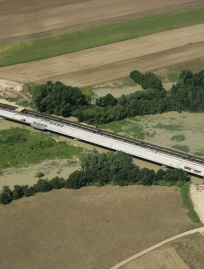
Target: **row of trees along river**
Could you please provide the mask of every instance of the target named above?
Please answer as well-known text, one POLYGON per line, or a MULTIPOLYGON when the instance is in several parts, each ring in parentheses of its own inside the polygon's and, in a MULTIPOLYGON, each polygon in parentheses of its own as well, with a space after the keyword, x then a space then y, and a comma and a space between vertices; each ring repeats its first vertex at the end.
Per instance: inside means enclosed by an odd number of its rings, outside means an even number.
POLYGON ((102 186, 108 184, 124 186, 129 185, 143 185, 148 186, 152 185, 173 186, 181 186, 190 180, 188 174, 184 171, 180 169, 169 169, 163 170, 161 169, 156 172, 146 168, 141 169, 133 163, 133 158, 128 154, 120 152, 112 152, 102 153, 95 152, 84 154, 81 159, 81 169, 72 173, 66 180, 62 178, 56 177, 50 180, 40 178, 37 183, 32 186, 24 185, 25 186, 15 185, 12 191, 8 186, 4 186, 0 194, 0 203, 5 205, 10 203, 13 200, 31 196, 38 192, 47 192, 53 189, 69 188, 70 189, 78 189, 85 186, 102 186))
POLYGON ((161 113, 171 111, 179 111, 200 112, 204 111, 204 70, 194 74, 189 70, 182 71, 176 84, 172 86, 171 91, 166 91, 163 87, 161 80, 151 72, 149 72, 143 75, 139 71, 135 70, 130 73, 131 78, 137 83, 141 85, 145 90, 126 95, 116 98, 109 94, 103 97, 98 98, 94 104, 77 88, 71 86, 67 86, 60 82, 53 83, 50 81, 46 84, 38 85, 32 90, 33 102, 38 111, 45 113, 60 115, 67 117, 71 115, 77 117, 79 121, 83 121, 89 124, 97 125, 123 119, 127 117, 133 117, 139 115, 144 115, 161 113))

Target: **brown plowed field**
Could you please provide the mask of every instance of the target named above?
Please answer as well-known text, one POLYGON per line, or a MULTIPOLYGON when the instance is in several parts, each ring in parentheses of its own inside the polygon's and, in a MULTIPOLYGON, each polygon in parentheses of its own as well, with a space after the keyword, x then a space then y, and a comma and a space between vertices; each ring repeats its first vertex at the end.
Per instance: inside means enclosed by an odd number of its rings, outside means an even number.
POLYGON ((190 269, 184 262, 173 248, 169 246, 165 246, 165 247, 155 250, 123 266, 122 265, 120 269, 168 269, 190 269))
POLYGON ((46 81, 49 79, 60 80, 68 84, 77 86, 90 85, 119 78, 127 75, 134 69, 138 69, 141 71, 153 70, 174 64, 198 58, 204 56, 204 24, 192 26, 164 32, 108 45, 86 50, 55 57, 43 60, 10 66, 0 68, 0 78, 22 82, 39 81, 46 81))
POLYGON ((90 27, 107 24, 114 22, 132 18, 136 18, 189 7, 203 5, 203 1, 199 0, 154 0, 156 1, 148 0, 89 0, 57 0, 44 1, 34 0, 0 0, 0 38, 1 44, 31 39, 59 34, 86 27, 90 27), (33 36, 34 32, 39 34, 43 32, 43 35, 33 36))
POLYGON ((137 253, 170 237, 180 233, 197 227, 187 216, 186 211, 181 204, 179 190, 174 187, 165 187, 153 186, 149 187, 137 186, 120 187, 116 186, 107 186, 103 187, 86 187, 79 190, 56 190, 45 194, 41 193, 33 197, 20 199, 6 206, 0 205, 0 269, 103 269, 107 269, 137 253))

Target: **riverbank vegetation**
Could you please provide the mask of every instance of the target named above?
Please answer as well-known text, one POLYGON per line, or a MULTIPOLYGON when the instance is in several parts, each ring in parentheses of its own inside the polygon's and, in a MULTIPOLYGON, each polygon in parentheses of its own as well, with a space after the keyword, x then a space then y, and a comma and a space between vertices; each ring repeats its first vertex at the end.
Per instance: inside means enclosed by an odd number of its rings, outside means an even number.
POLYGON ((138 70, 133 70, 130 75, 132 79, 143 86, 147 90, 138 91, 134 93, 116 98, 109 94, 106 95, 97 99, 95 104, 91 103, 89 98, 82 94, 78 88, 74 88, 67 86, 60 82, 53 83, 51 82, 36 87, 32 92, 34 104, 40 112, 53 113, 60 115, 71 115, 77 117, 79 121, 85 122, 89 124, 98 125, 105 124, 110 122, 124 119, 130 117, 154 114, 160 114, 165 112, 174 111, 183 112, 181 111, 198 112, 204 112, 204 89, 203 85, 204 77, 204 70, 194 74, 189 70, 184 70, 181 72, 177 83, 173 85, 170 91, 166 91, 163 87, 161 80, 151 72, 149 72, 143 75, 138 70))
POLYGON ((64 142, 56 142, 49 134, 31 132, 27 130, 19 128, 11 128, 6 130, 2 130, 0 133, 0 149, 1 155, 0 170, 3 169, 13 167, 22 167, 26 165, 40 163, 45 160, 51 160, 56 158, 63 159, 70 159, 74 156, 80 154, 83 150, 82 148, 69 145, 64 142))
POLYGON ((112 152, 102 153, 95 152, 84 154, 81 159, 81 170, 75 171, 69 176, 67 180, 58 177, 48 180, 40 178, 34 186, 23 185, 25 186, 15 185, 12 191, 8 186, 4 186, 0 196, 0 204, 7 204, 16 199, 31 196, 38 192, 47 192, 56 189, 66 188, 71 189, 78 189, 85 186, 95 185, 96 186, 103 186, 108 184, 121 186, 134 185, 143 185, 148 186, 152 185, 169 186, 181 186, 190 180, 190 178, 187 173, 180 169, 169 169, 163 170, 161 169, 156 172, 152 170, 145 168, 140 169, 137 165, 133 164, 133 158, 128 154, 120 152, 112 152))

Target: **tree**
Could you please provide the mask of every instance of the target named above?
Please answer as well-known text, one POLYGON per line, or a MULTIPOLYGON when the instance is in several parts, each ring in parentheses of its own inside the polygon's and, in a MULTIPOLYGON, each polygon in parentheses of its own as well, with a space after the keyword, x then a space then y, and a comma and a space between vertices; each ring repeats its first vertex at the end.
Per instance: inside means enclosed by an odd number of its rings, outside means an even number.
POLYGON ((109 107, 109 106, 111 107, 117 104, 117 100, 112 94, 108 94, 104 96, 99 98, 100 99, 96 99, 96 105, 98 106, 105 107, 109 107))
POLYGON ((63 116, 67 117, 71 115, 72 111, 80 107, 88 104, 85 94, 84 96, 78 87, 66 86, 66 85, 58 81, 54 83, 48 80, 47 84, 42 84, 35 87, 32 92, 33 101, 37 109, 41 112, 46 112, 50 114, 62 115, 63 116))
POLYGON ((35 193, 35 189, 32 185, 31 187, 29 187, 25 190, 24 195, 26 197, 33 196, 35 193))
POLYGON ((14 201, 15 199, 19 199, 24 195, 25 187, 19 185, 15 185, 14 188, 13 193, 13 197, 14 201))
POLYGON ((71 189, 78 189, 86 185, 86 182, 84 178, 84 172, 82 171, 74 171, 69 177, 66 183, 66 188, 71 189))
POLYGON ((0 203, 5 205, 10 203, 13 199, 13 196, 12 198, 13 193, 12 192, 8 186, 4 186, 2 191, 0 195, 0 203))
POLYGON ((40 179, 36 182, 38 183, 34 185, 35 190, 38 192, 47 192, 51 190, 52 188, 51 184, 48 180, 42 179, 40 179))
POLYGON ((188 70, 190 69, 186 69, 184 70, 180 73, 178 83, 185 83, 191 79, 192 79, 194 75, 193 75, 192 71, 188 70))
POLYGON ((137 70, 135 70, 131 72, 130 75, 131 79, 133 79, 136 83, 141 84, 143 79, 143 75, 137 70))
POLYGON ((144 76, 143 74, 143 78, 141 82, 141 85, 143 89, 153 89, 162 90, 163 88, 163 86, 161 80, 154 74, 150 72, 147 72, 144 76))
POLYGON ((62 178, 60 178, 56 176, 57 177, 52 178, 50 181, 50 183, 52 187, 52 189, 60 189, 64 187, 65 187, 66 183, 66 181, 62 178))

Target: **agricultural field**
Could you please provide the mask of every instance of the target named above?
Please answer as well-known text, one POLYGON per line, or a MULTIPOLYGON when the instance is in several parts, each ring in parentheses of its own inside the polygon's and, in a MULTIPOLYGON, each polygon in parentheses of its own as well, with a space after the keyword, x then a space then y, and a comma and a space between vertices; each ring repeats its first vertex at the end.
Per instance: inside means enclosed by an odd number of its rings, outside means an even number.
MULTIPOLYGON (((128 76, 131 71, 135 69, 142 71, 146 71, 164 68, 168 65, 176 64, 201 57, 204 57, 203 45, 204 43, 204 24, 198 24, 198 25, 186 27, 129 40, 81 51, 37 61, 4 67, 0 67, 0 78, 22 82, 57 80, 61 81, 68 85, 79 86, 93 85, 99 83, 112 80, 123 77, 128 76)), ((12 53, 7 55, 13 59, 12 53)))
POLYGON ((52 268, 93 269, 108 268, 129 257, 165 239, 185 231, 198 227, 198 224, 193 224, 187 216, 187 210, 182 207, 179 191, 176 187, 162 187, 154 186, 150 187, 136 186, 121 187, 113 186, 107 186, 103 187, 86 187, 79 190, 71 190, 63 189, 46 193, 38 194, 33 197, 20 199, 6 206, 0 206, 0 236, 1 240, 0 249, 1 269, 40 268, 52 268))
POLYGON ((149 269, 170 269, 174 268, 179 269, 200 269, 204 268, 204 251, 203 253, 204 245, 204 236, 198 232, 191 235, 186 236, 175 240, 163 246, 158 248, 129 262, 118 268, 121 269, 133 269, 137 268, 144 269, 148 268, 149 269))
MULTIPOLYGON (((105 0, 101 1, 97 0, 59 0, 56 4, 56 1, 44 1, 41 3, 40 1, 32 0, 28 2, 24 0, 8 0, 1 0, 0 5, 0 21, 2 26, 0 32, 0 44, 5 44, 22 41, 38 39, 40 38, 57 35, 78 30, 112 24, 116 22, 121 22, 136 18, 147 17, 151 15, 163 13, 176 10, 176 11, 191 7, 203 6, 203 0, 194 0, 190 2, 186 0, 173 0, 170 2, 166 0, 163 1, 159 0, 153 2, 150 0, 143 1, 139 0, 105 0)), ((194 22, 199 18, 192 18, 194 17, 189 15, 188 24, 194 22)), ((176 25, 175 20, 173 25, 176 25)))
POLYGON ((173 242, 172 245, 176 251, 179 255, 191 269, 200 269, 204 268, 204 238, 203 234, 197 233, 188 236, 184 238, 179 239, 173 242))
POLYGON ((189 268, 181 258, 172 246, 164 246, 164 247, 156 249, 157 250, 152 251, 149 253, 144 255, 121 267, 121 269, 136 269, 134 268, 144 269, 148 268, 149 269, 156 269, 154 268, 161 269, 171 269, 175 268, 176 269, 189 269, 189 268))

